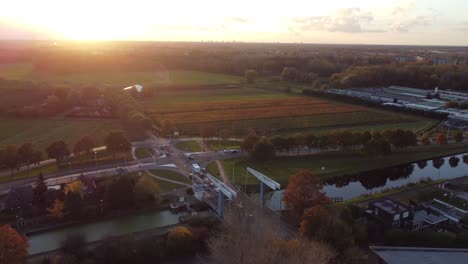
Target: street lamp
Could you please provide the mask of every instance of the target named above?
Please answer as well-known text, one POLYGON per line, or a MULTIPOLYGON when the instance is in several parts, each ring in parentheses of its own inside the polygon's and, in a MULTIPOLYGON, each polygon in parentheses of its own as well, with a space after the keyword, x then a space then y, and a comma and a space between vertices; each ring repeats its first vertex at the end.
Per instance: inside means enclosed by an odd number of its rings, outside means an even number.
POLYGON ((95 166, 97 166, 97 151, 96 150, 92 151, 94 152, 94 156, 95 166))

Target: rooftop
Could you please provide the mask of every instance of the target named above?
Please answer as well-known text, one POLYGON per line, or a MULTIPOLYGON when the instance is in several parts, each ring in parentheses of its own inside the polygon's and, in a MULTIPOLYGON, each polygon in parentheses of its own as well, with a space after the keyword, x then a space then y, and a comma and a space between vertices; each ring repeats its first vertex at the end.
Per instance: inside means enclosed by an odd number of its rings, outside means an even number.
POLYGON ((389 199, 385 199, 385 200, 373 202, 372 204, 376 207, 387 212, 391 214, 393 214, 408 210, 408 208, 402 204, 389 199))
POLYGON ((388 264, 417 264, 421 263, 440 264, 463 264, 467 263, 468 255, 468 249, 458 249, 436 248, 427 248, 405 247, 382 247, 370 247, 372 251, 388 264))

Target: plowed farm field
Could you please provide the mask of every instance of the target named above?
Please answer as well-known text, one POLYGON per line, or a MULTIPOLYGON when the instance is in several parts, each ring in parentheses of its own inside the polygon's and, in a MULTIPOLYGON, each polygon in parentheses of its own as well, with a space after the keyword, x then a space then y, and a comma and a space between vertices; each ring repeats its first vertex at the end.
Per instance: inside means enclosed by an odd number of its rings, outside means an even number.
POLYGON ((420 125, 413 122, 421 122, 421 126, 425 124, 416 118, 411 116, 354 105, 317 98, 300 96, 277 92, 250 88, 222 88, 224 89, 194 90, 162 94, 155 100, 142 102, 145 112, 154 119, 159 121, 170 120, 181 131, 185 133, 198 133, 201 127, 208 125, 227 129, 239 128, 246 129, 250 128, 270 131, 279 130, 283 131, 292 130, 296 131, 328 127, 333 128, 343 128, 359 126, 366 126, 396 124, 405 127, 407 124, 413 128, 420 125))

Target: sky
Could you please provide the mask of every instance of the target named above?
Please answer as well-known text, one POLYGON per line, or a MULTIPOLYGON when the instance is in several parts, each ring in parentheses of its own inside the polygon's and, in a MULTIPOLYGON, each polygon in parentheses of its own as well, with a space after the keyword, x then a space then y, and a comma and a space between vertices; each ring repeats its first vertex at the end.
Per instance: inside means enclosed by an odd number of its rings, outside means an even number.
POLYGON ((269 0, 164 0, 1 0, 0 17, 0 39, 54 39, 77 40, 140 40, 171 41, 222 41, 308 43, 366 44, 444 45, 468 45, 468 0, 289 0, 285 1, 269 0))

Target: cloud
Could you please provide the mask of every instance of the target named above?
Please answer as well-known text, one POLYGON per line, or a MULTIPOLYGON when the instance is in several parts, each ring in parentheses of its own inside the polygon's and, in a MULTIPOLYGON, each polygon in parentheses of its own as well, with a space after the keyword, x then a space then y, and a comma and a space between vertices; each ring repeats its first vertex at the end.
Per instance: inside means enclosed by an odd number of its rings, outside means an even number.
POLYGON ((437 16, 433 15, 423 15, 421 16, 417 16, 413 18, 404 19, 395 22, 390 25, 390 30, 402 33, 406 33, 408 32, 415 27, 428 26, 433 25, 437 18, 437 16))
POLYGON ((292 19, 293 24, 289 29, 294 32, 316 30, 322 31, 351 33, 372 32, 382 32, 379 30, 374 30, 364 27, 370 24, 374 19, 373 15, 369 12, 363 12, 358 8, 346 8, 337 10, 334 14, 326 16, 301 17, 292 19))
POLYGON ((397 6, 393 9, 392 14, 394 16, 404 16, 409 14, 410 10, 414 8, 415 4, 416 4, 415 1, 409 1, 405 4, 402 4, 398 6, 397 6))
POLYGON ((249 19, 244 17, 232 16, 233 17, 228 17, 225 19, 225 23, 248 23, 249 21, 249 19))

